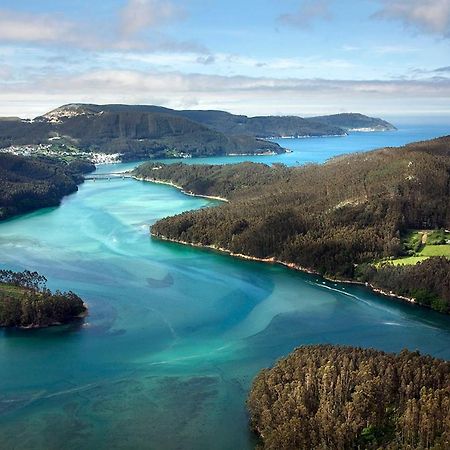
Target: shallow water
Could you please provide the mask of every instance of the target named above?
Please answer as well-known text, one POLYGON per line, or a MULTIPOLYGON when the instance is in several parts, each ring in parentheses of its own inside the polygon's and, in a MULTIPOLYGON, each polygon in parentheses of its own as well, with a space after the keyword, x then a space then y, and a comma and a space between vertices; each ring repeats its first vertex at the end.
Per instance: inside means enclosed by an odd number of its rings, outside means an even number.
POLYGON ((0 224, 0 266, 19 270, 32 269, 47 275, 51 289, 72 289, 88 301, 90 314, 84 323, 42 330, 0 331, 0 448, 29 449, 109 449, 113 448, 156 449, 251 449, 255 441, 247 429, 245 400, 252 376, 298 345, 324 342, 376 347, 391 352, 407 347, 450 360, 450 318, 421 308, 375 295, 363 288, 331 283, 278 266, 239 260, 218 253, 152 240, 148 233, 148 226, 159 218, 186 210, 214 205, 212 201, 183 195, 174 188, 126 179, 113 179, 109 181, 89 181, 80 186, 79 192, 66 198, 59 208, 47 209, 0 224))

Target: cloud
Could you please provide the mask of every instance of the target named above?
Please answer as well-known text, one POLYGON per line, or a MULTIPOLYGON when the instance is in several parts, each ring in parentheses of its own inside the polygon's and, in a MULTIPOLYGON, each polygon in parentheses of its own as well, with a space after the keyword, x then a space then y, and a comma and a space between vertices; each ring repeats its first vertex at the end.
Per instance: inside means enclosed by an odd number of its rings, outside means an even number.
POLYGON ((440 36, 446 38, 450 38, 450 0, 376 0, 384 5, 382 9, 373 15, 374 17, 384 19, 401 21, 405 26, 414 28, 419 31, 440 36))
POLYGON ((0 9, 0 43, 29 44, 36 46, 69 47, 85 50, 95 51, 116 50, 124 52, 134 50, 151 52, 158 51, 172 51, 206 53, 206 49, 197 43, 172 39, 159 29, 163 24, 181 14, 180 10, 170 3, 157 0, 129 0, 116 22, 109 23, 100 30, 90 21, 81 22, 73 21, 60 14, 33 14, 10 10, 0 9), (146 28, 152 32, 143 39, 138 33, 146 28))
POLYGON ((283 79, 264 77, 204 75, 190 73, 123 70, 92 70, 74 75, 43 73, 26 82, 4 83, 0 80, 0 115, 38 115, 58 105, 70 102, 150 104, 161 104, 174 108, 187 108, 193 105, 201 109, 225 109, 233 112, 253 115, 264 114, 289 114, 310 115, 335 112, 340 110, 361 112, 369 114, 383 115, 387 114, 408 115, 416 112, 426 114, 450 114, 450 80, 440 77, 418 80, 367 81, 295 78, 283 79), (30 97, 34 103, 30 105, 30 97))
POLYGON ((401 45, 379 45, 374 47, 373 47, 372 51, 375 53, 382 55, 391 54, 402 54, 413 53, 419 51, 419 49, 414 47, 407 46, 401 45))
POLYGON ((163 25, 180 19, 185 16, 185 11, 180 7, 170 1, 164 0, 128 0, 121 12, 121 30, 127 36, 136 34, 143 30, 159 28, 163 25))
POLYGON ((434 70, 434 72, 442 73, 442 72, 446 73, 450 73, 450 66, 444 66, 446 67, 441 67, 434 70))
POLYGON ((198 57, 195 62, 206 65, 210 65, 215 63, 216 59, 213 55, 209 55, 204 57, 202 56, 198 57))
POLYGON ((297 11, 293 13, 287 13, 279 16, 278 21, 286 25, 304 28, 310 27, 312 23, 317 20, 329 20, 332 18, 332 14, 330 10, 331 2, 333 0, 303 0, 300 5, 297 11))
POLYGON ((62 18, 64 17, 44 14, 32 14, 17 12, 1 9, 0 12, 0 41, 13 42, 61 43, 62 42, 70 42, 74 40, 76 36, 76 28, 75 24, 62 18))

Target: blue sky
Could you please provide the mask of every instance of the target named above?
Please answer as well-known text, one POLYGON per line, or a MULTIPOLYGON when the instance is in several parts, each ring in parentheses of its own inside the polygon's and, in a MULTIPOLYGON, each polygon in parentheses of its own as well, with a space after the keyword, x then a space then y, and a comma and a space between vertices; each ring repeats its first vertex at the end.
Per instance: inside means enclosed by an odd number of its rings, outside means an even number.
POLYGON ((62 104, 73 102, 159 104, 175 108, 222 109, 244 114, 295 114, 307 116, 316 114, 355 111, 387 117, 438 118, 445 120, 450 117, 450 0, 227 0, 104 0, 100 2, 80 0, 20 0, 2 0, 0 7, 0 115, 36 116, 62 104))

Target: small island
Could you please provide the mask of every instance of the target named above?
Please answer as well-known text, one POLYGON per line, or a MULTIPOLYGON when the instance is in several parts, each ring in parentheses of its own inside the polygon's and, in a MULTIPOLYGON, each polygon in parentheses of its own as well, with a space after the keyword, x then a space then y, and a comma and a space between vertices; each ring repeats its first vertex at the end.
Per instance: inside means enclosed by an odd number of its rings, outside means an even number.
POLYGON ((414 352, 404 350, 398 354, 389 354, 377 350, 327 345, 312 345, 298 348, 286 358, 281 360, 271 369, 262 370, 254 381, 247 403, 250 414, 251 426, 261 439, 261 448, 282 450, 305 449, 421 449, 430 448, 439 449, 450 448, 450 363, 414 352))
POLYGON ((78 318, 84 317, 88 310, 82 299, 72 292, 63 292, 57 291, 53 294, 46 286, 46 278, 36 272, 25 271, 21 272, 15 272, 8 270, 0 270, 0 327, 25 328, 39 328, 64 324, 78 318))

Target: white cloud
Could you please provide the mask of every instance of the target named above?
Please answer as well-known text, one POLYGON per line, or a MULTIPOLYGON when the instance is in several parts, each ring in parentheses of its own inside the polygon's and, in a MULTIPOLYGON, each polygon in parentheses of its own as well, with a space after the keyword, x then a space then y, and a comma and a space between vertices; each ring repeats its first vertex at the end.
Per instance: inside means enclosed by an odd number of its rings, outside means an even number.
POLYGON ((406 26, 411 27, 424 32, 439 35, 446 38, 450 37, 450 0, 377 0, 383 3, 382 9, 373 16, 384 19, 399 20, 406 26))
POLYGON ((133 35, 147 28, 158 28, 165 24, 184 17, 185 13, 183 9, 170 1, 164 0, 129 0, 121 12, 121 18, 122 32, 126 35, 133 35))
POLYGON ((62 17, 43 14, 31 14, 18 12, 14 12, 2 9, 0 12, 0 41, 51 43, 62 43, 72 41, 76 35, 76 28, 74 24, 66 20, 62 17))
POLYGON ((49 14, 27 13, 10 10, 0 9, 0 43, 29 44, 36 46, 47 46, 70 47, 93 51, 116 50, 123 52, 134 50, 151 52, 155 51, 206 52, 204 47, 192 42, 175 40, 167 36, 159 29, 163 24, 181 14, 180 10, 169 3, 158 0, 130 0, 123 10, 119 20, 107 24, 102 30, 98 30, 94 23, 88 21, 80 22, 69 20, 65 16, 57 14, 49 14), (150 36, 144 39, 135 35, 145 27, 154 28, 150 36))
POLYGON ((16 115, 31 116, 41 114, 54 107, 69 102, 150 104, 160 104, 174 108, 224 109, 234 112, 254 115, 263 114, 291 114, 310 115, 342 111, 357 111, 370 114, 383 115, 387 113, 400 115, 418 113, 428 114, 439 113, 450 115, 450 79, 432 78, 422 80, 364 81, 312 79, 301 79, 297 78, 283 79, 263 77, 225 76, 193 74, 184 74, 177 72, 150 72, 126 70, 96 70, 72 76, 66 76, 48 73, 27 82, 3 84, 0 80, 0 115, 16 115), (30 105, 30 97, 35 103, 30 105))
POLYGON ((300 5, 297 11, 293 13, 288 13, 281 15, 278 19, 281 23, 302 28, 308 28, 315 20, 329 20, 333 17, 330 8, 331 0, 303 0, 300 5))

